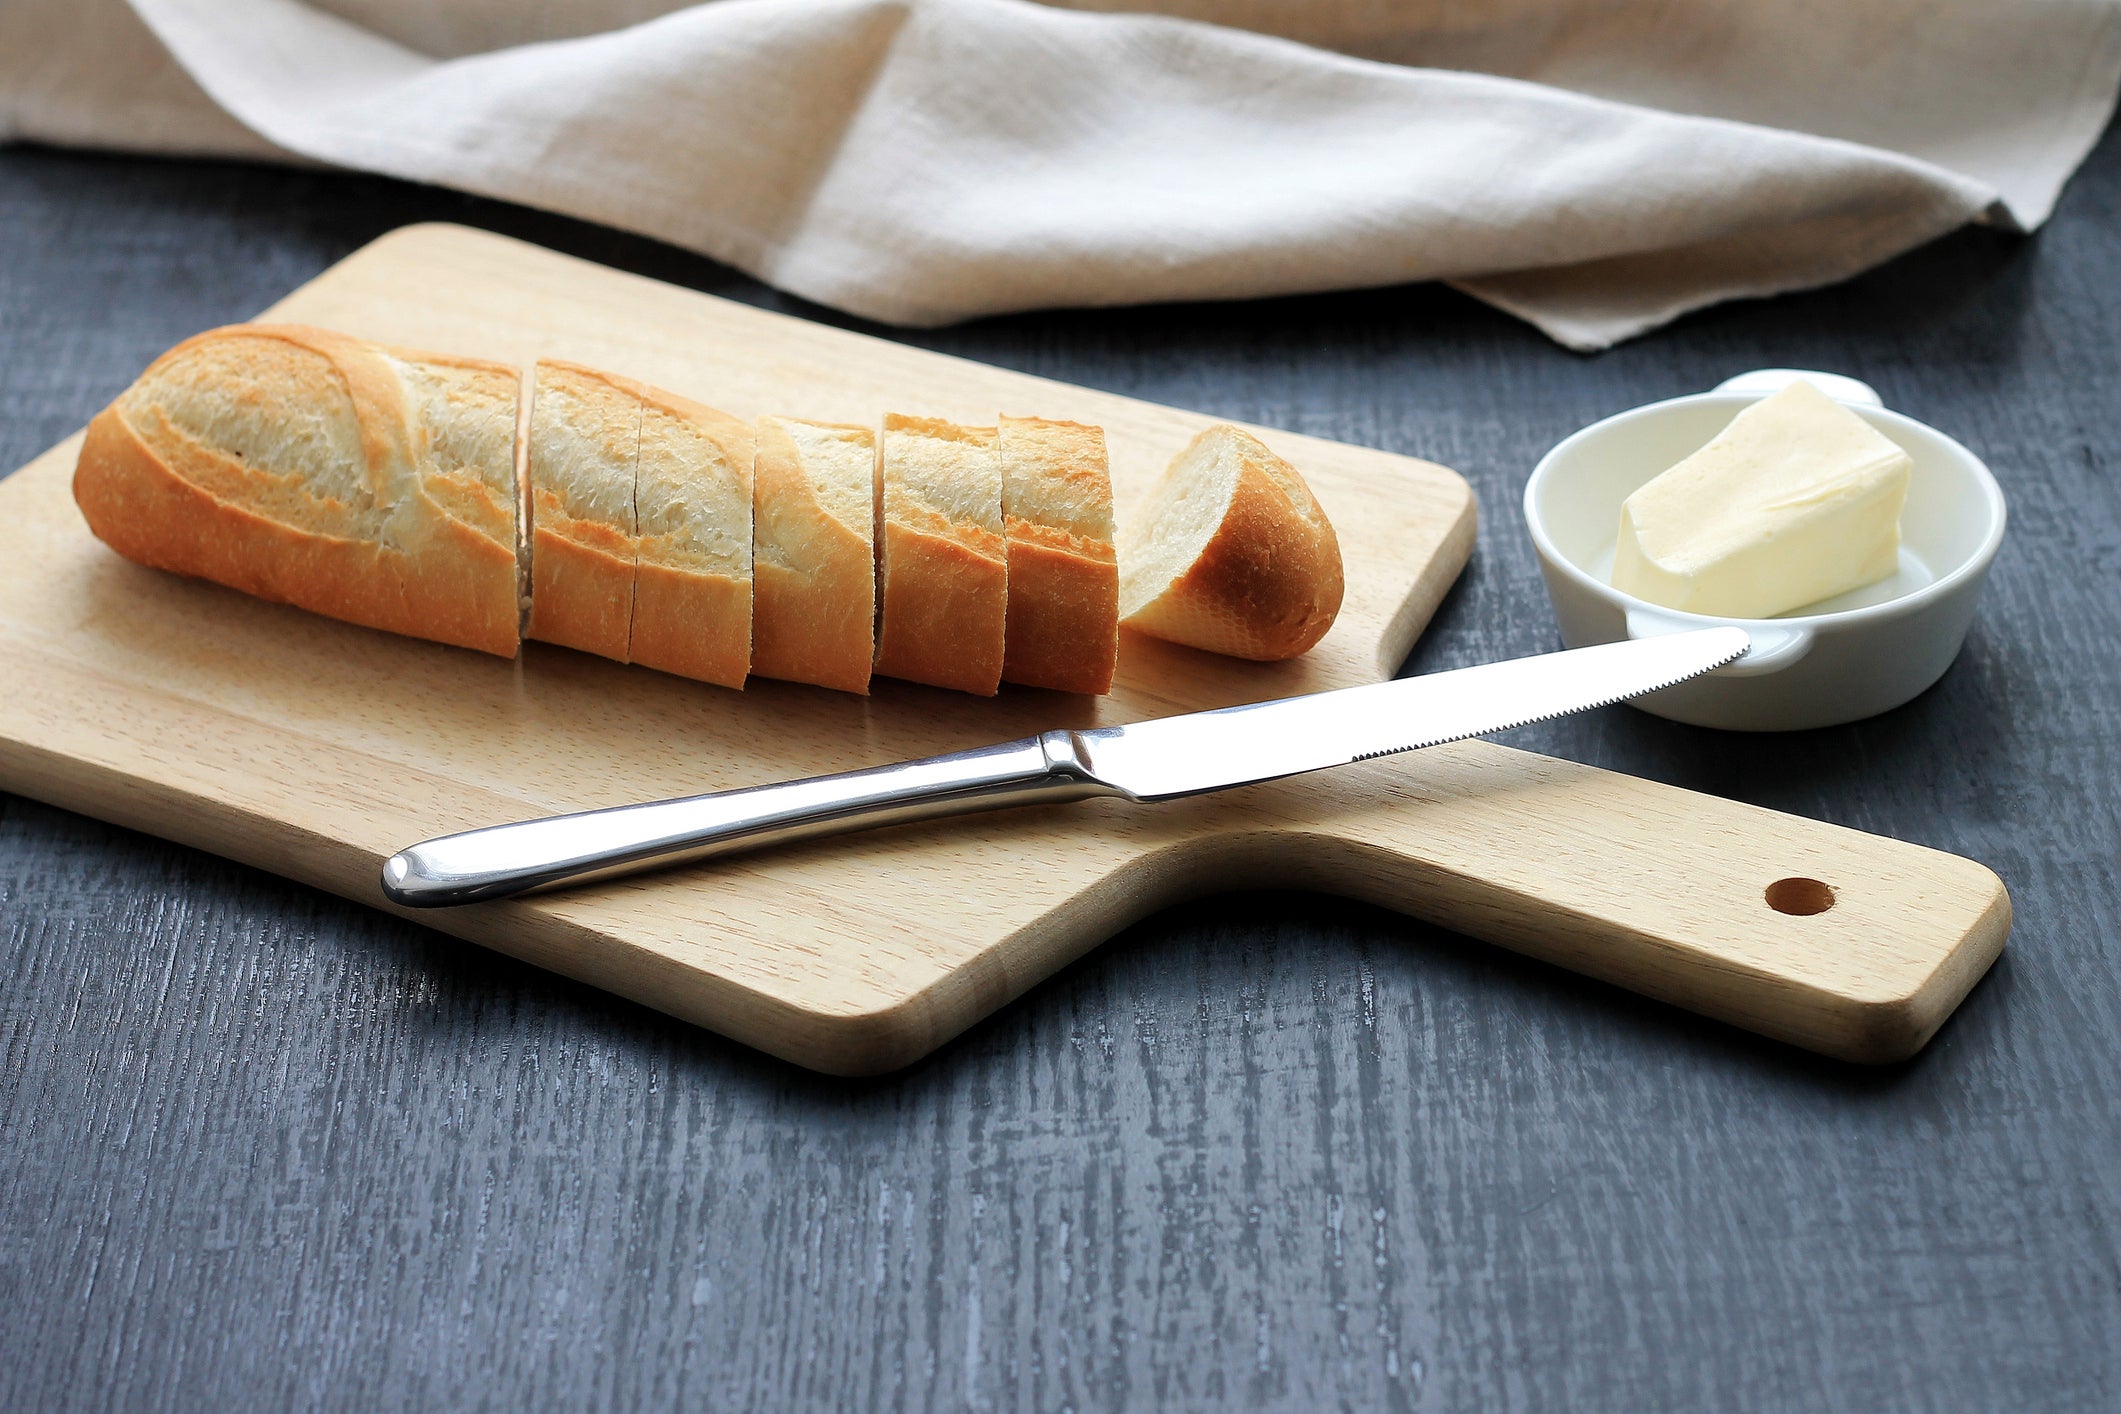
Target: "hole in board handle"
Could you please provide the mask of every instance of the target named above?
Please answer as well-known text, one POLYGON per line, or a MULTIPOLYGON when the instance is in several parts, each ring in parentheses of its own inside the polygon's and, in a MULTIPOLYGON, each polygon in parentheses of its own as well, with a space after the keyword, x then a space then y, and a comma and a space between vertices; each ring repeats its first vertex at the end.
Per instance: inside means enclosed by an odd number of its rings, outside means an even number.
POLYGON ((1809 916, 1825 912, 1834 906, 1836 895, 1832 887, 1819 880, 1803 877, 1787 877, 1769 884, 1765 891, 1765 900, 1771 908, 1786 915, 1809 916))

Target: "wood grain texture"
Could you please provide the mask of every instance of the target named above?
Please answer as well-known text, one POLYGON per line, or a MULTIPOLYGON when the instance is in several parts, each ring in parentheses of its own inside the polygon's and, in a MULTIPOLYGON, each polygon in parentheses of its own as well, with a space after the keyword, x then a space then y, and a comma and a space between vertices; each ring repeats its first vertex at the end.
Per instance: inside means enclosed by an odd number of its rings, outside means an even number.
MULTIPOLYGON (((1173 901, 1246 883, 1319 888, 1395 907, 1830 1055, 1878 1063, 1921 1048, 1999 951, 2009 926, 2008 895, 1984 866, 1918 847, 1474 742, 1160 807, 1056 807, 850 837, 533 899, 417 914, 422 922, 617 992, 822 1071, 864 1075, 907 1065, 1139 917, 1173 901), (1838 896, 1831 911, 1801 918, 1769 906, 1772 885, 1788 876, 1825 880, 1838 896)), ((0 663, 25 689, 0 703, 0 785, 375 902, 381 859, 419 838, 536 815, 820 774, 1025 736, 1057 723, 1090 726, 1376 680, 1401 658, 1470 544, 1475 516, 1465 483, 1434 465, 1278 434, 1341 531, 1348 586, 1343 612, 1317 649, 1282 664, 1249 664, 1128 636, 1112 694, 1094 700, 1016 691, 997 701, 879 681, 868 699, 764 681, 739 694, 532 646, 512 665, 353 628, 127 564, 91 538, 66 492, 76 446, 64 443, 0 490, 0 663)), ((1164 461, 1212 420, 927 354, 645 281, 460 226, 396 231, 304 286, 268 314, 402 345, 525 363, 554 356, 624 372, 752 418, 786 408, 873 426, 889 408, 991 423, 994 408, 1032 407, 1107 428, 1119 514, 1142 500, 1164 461)))
MULTIPOLYGON (((2011 948, 1915 1063, 1870 1071, 1819 1060, 1385 911, 1301 893, 1253 893, 1160 912, 908 1071, 875 1082, 824 1081, 672 1020, 275 876, 15 797, 0 818, 0 1408, 488 1407, 1485 1409, 2076 1410, 2111 1408, 2121 1385, 2121 1003, 2121 664, 2097 646, 2121 639, 2116 328, 2121 326, 2121 145, 2110 135, 2036 242, 1972 231, 1836 290, 1719 310, 1597 359, 1576 359, 1471 301, 1431 288, 1237 306, 1041 315, 898 338, 1065 381, 1432 458, 1468 473, 1490 511, 1472 562, 1407 666, 1433 671, 1557 646, 1513 505, 1539 452, 1596 416, 1761 365, 1839 367, 1981 450, 2007 485, 2014 521, 1966 655, 1931 693, 1881 720, 1785 738, 1728 738, 1617 710, 1513 733, 1513 744, 1939 847, 1995 864, 2017 905, 2011 948)), ((249 313, 383 231, 413 220, 470 220, 660 278, 826 319, 717 267, 638 239, 365 177, 0 151, 0 467, 58 442, 178 337, 249 313)))

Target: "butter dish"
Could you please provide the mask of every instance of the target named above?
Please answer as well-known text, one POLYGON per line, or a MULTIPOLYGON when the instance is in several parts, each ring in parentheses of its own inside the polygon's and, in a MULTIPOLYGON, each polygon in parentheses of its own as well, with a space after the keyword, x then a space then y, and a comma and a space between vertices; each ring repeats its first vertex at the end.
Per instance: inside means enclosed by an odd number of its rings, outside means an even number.
POLYGON ((1876 392, 1855 378, 1774 368, 1741 375, 1708 392, 1654 403, 1609 417, 1572 435, 1542 458, 1527 484, 1523 510, 1564 643, 1571 648, 1734 622, 1749 631, 1756 647, 1745 659, 1704 677, 1633 700, 1633 705, 1672 721, 1733 730, 1796 730, 1855 721, 1900 706, 1933 684, 1956 657, 1968 630, 1982 583, 2002 539, 2006 512, 2000 487, 1982 461, 1957 441, 1916 420, 1885 409, 1876 392), (1621 505, 1632 492, 1712 439, 1744 408, 1801 378, 1848 407, 1909 453, 1912 460, 1897 565, 1889 577, 1774 619, 1722 619, 1664 608, 1618 590, 1611 583, 1621 505))

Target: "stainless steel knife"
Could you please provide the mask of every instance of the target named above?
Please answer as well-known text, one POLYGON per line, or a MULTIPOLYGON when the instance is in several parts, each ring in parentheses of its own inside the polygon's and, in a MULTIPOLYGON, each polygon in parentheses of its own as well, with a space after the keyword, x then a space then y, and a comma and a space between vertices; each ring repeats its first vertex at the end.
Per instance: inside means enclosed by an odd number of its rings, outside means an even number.
POLYGON ((1685 681, 1736 660, 1751 648, 1745 630, 1716 627, 1113 727, 1048 731, 1034 738, 847 773, 507 824, 431 839, 395 854, 383 865, 382 891, 400 906, 458 905, 834 833, 1018 805, 1114 796, 1137 802, 1169 800, 1405 752, 1602 706, 1685 681))

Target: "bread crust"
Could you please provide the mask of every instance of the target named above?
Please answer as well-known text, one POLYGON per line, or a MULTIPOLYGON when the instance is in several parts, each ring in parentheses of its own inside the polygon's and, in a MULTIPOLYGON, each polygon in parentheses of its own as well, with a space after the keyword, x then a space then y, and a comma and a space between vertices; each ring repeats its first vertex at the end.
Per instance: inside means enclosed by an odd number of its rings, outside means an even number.
POLYGON ((882 439, 879 598, 881 604, 875 671, 889 676, 985 695, 997 692, 1006 648, 1007 550, 1002 530, 995 430, 894 414, 885 417, 882 439))
POLYGON ((1017 684, 1092 695, 1109 692, 1117 658, 1118 563, 1113 549, 1109 468, 1102 428, 1074 423, 1004 416, 997 427, 1004 488, 1004 532, 1007 548, 1007 606, 1003 679, 1017 684))
POLYGON ((572 523, 551 494, 534 494, 533 511, 531 609, 523 636, 627 662, 628 657, 635 570, 631 539, 598 527, 572 523))
MULTIPOLYGON (((304 326, 242 325, 209 331, 172 348, 91 423, 75 472, 74 495, 93 533, 129 559, 363 625, 513 657, 518 647, 512 469, 490 466, 485 480, 439 462, 435 442, 464 428, 435 428, 421 419, 400 370, 461 373, 484 382, 496 401, 512 402, 515 372, 501 365, 395 350, 304 326), (356 441, 329 470, 359 490, 342 497, 319 495, 273 465, 273 454, 290 455, 272 419, 276 403, 299 388, 332 406, 312 409, 318 421, 351 418, 356 441), (202 412, 183 380, 216 359, 243 370, 243 382, 202 412), (233 443, 269 444, 255 460, 233 443)), ((514 445, 511 414, 503 446, 514 445)))
POLYGON ((753 669, 758 675, 867 694, 874 656, 877 560, 875 551, 876 435, 869 428, 766 417, 756 427, 753 636, 753 669), (800 431, 819 444, 807 459, 796 437, 800 431), (841 502, 853 520, 834 512, 833 502, 841 502), (846 483, 835 487, 826 483, 837 477, 846 483))
POLYGON ((638 664, 718 685, 741 689, 752 666, 754 586, 752 544, 754 441, 750 424, 661 388, 635 384, 644 409, 636 471, 636 561, 629 655, 638 664))
POLYGON ((742 689, 750 671, 751 580, 716 576, 645 563, 637 566, 631 662, 719 686, 742 689))
POLYGON ((1295 469, 1243 430, 1221 423, 1202 432, 1172 464, 1150 499, 1156 503, 1199 465, 1192 460, 1211 439, 1219 439, 1240 459, 1234 489, 1220 522, 1199 554, 1166 588, 1123 621, 1127 627, 1173 642, 1251 660, 1272 661, 1298 656, 1316 644, 1332 626, 1342 601, 1345 583, 1337 535, 1311 492, 1295 469))

